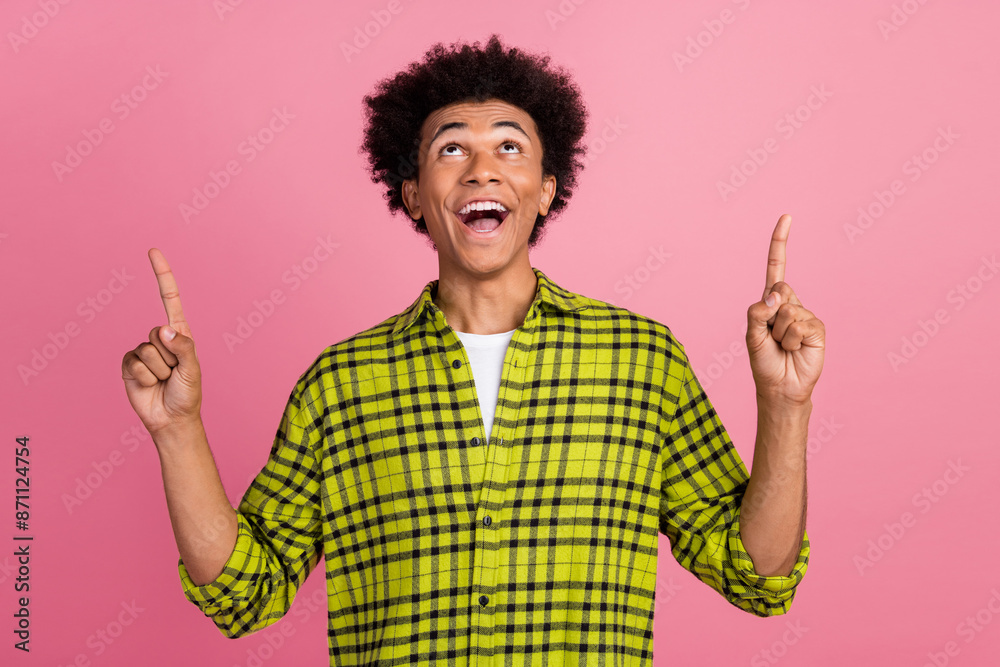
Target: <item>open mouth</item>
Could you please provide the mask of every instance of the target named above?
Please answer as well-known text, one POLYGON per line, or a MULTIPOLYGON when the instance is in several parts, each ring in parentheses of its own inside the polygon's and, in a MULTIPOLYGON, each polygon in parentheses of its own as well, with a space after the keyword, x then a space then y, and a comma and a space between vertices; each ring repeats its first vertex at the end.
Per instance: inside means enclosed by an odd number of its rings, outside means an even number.
POLYGON ((484 233, 491 232, 498 228, 510 213, 503 205, 496 202, 473 202, 456 213, 458 219, 475 232, 484 233))

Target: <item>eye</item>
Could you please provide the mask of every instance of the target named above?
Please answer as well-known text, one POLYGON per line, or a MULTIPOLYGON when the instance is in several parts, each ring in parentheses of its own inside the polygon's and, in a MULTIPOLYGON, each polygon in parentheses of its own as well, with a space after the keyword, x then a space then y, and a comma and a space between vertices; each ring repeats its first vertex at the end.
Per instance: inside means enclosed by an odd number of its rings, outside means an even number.
POLYGON ((440 154, 445 155, 457 155, 454 153, 446 153, 447 149, 451 147, 458 147, 458 145, 456 144, 450 144, 443 146, 440 151, 440 154))
POLYGON ((517 148, 518 152, 523 152, 523 146, 519 142, 512 140, 505 140, 502 145, 502 147, 513 146, 517 148))

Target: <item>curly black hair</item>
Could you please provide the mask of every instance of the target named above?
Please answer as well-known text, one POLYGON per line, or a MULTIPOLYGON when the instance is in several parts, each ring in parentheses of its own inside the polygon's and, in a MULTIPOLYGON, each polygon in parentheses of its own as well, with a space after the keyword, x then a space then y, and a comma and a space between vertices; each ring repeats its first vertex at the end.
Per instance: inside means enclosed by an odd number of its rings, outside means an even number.
MULTIPOLYGON (((531 248, 539 241, 547 218, 553 217, 567 205, 583 163, 577 158, 587 153, 582 141, 586 129, 588 112, 579 89, 565 69, 558 67, 549 68, 550 56, 532 55, 516 48, 506 49, 494 33, 482 50, 478 41, 472 45, 456 43, 447 47, 439 41, 427 51, 422 62, 413 62, 404 70, 379 82, 373 94, 364 96, 366 124, 361 152, 367 153, 372 182, 386 185, 385 197, 391 213, 406 211, 402 196, 402 185, 405 180, 419 176, 418 158, 422 124, 432 112, 454 103, 497 99, 519 107, 532 117, 542 143, 542 175, 555 175, 556 190, 547 215, 538 215, 527 245, 531 248)), ((430 236, 422 215, 417 221, 409 218, 415 231, 430 236)))

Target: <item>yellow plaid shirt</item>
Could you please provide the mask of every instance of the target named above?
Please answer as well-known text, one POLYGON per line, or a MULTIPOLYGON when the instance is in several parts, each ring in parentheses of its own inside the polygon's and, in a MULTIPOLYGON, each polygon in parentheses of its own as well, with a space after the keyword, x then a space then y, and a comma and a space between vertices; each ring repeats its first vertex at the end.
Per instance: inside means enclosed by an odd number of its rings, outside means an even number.
POLYGON ((791 576, 757 576, 740 538, 740 504, 749 474, 689 364, 683 348, 665 325, 616 306, 568 292, 536 269, 537 296, 506 350, 493 431, 485 433, 468 356, 434 301, 435 279, 405 311, 326 349, 299 379, 286 406, 268 461, 238 506, 238 539, 219 579, 198 587, 178 562, 185 593, 230 638, 256 631, 283 617, 307 575, 323 555, 329 606, 328 637, 331 665, 581 665, 650 665, 659 532, 668 536, 676 561, 740 608, 763 617, 786 612, 808 564, 809 544, 806 535, 791 576))

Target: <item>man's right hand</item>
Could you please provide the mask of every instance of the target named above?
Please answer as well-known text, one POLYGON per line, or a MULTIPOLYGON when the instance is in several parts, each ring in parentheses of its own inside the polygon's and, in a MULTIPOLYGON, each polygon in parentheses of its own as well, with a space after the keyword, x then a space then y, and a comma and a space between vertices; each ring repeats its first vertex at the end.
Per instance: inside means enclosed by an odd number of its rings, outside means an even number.
POLYGON ((190 330, 182 309, 176 281, 164 256, 158 249, 152 248, 148 253, 158 284, 160 294, 167 316, 167 325, 154 327, 149 333, 149 342, 144 342, 125 354, 122 364, 122 375, 129 401, 151 436, 178 428, 183 428, 200 422, 201 393, 201 372, 190 330))

